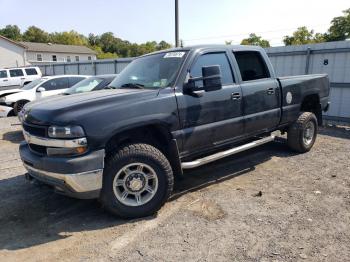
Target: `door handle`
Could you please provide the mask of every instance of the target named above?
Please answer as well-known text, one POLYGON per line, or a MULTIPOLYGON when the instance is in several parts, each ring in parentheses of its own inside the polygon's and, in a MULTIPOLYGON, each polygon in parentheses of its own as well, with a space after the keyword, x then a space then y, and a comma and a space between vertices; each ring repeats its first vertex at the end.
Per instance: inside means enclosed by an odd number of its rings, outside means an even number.
POLYGON ((20 78, 21 80, 25 80, 25 78, 20 78))
POLYGON ((7 82, 9 80, 6 79, 4 80, 3 81, 3 82, 7 82))
POLYGON ((232 93, 231 95, 231 99, 234 100, 239 100, 241 97, 240 93, 232 93))
POLYGON ((275 93, 274 88, 270 88, 268 89, 267 90, 267 94, 269 95, 273 95, 275 93))

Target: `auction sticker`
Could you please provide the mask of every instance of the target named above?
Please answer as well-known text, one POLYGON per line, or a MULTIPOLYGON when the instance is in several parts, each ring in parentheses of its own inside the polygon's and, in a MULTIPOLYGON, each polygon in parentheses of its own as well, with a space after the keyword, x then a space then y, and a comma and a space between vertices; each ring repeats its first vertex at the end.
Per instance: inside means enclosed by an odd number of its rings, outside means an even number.
POLYGON ((165 54, 163 58, 182 58, 185 54, 185 52, 169 52, 165 54))

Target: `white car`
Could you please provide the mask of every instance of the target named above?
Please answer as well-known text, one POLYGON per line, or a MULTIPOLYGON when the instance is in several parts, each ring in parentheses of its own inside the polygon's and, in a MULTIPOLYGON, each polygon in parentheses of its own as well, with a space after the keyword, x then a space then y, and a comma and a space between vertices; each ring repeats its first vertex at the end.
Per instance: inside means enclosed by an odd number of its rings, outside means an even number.
POLYGON ((59 94, 65 92, 69 88, 89 76, 77 75, 61 75, 59 76, 53 76, 45 77, 35 80, 19 89, 14 89, 10 90, 0 91, 0 105, 8 106, 13 108, 15 116, 21 111, 21 110, 26 103, 45 97, 59 94))
POLYGON ((22 68, 16 68, 4 69, 0 69, 0 90, 2 89, 14 87, 19 86, 23 86, 33 81, 42 77, 42 74, 39 68, 40 67, 26 67, 22 68))

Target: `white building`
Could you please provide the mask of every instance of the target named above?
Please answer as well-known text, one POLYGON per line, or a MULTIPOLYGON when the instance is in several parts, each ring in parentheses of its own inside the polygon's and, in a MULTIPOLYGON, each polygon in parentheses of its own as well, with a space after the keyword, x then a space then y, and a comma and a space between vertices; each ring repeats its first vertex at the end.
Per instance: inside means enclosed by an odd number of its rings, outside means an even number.
POLYGON ((11 67, 18 67, 23 66, 27 64, 26 59, 26 48, 27 47, 22 44, 9 39, 0 35, 0 68, 11 67))
POLYGON ((89 61, 96 60, 96 52, 85 46, 68 45, 45 43, 21 42, 20 43, 26 47, 26 51, 27 61, 31 64, 51 63, 60 62, 70 62, 89 61))
POLYGON ((18 67, 32 64, 33 65, 39 65, 44 63, 69 62, 89 61, 96 60, 96 52, 85 46, 67 45, 44 43, 20 42, 16 42, 0 35, 0 68, 13 67, 18 67))

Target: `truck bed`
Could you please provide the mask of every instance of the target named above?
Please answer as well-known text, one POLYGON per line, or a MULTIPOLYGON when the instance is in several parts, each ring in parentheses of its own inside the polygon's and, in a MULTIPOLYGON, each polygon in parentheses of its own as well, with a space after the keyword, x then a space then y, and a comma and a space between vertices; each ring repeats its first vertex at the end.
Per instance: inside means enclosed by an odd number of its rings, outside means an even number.
POLYGON ((302 105, 302 101, 308 96, 313 96, 317 99, 319 99, 320 109, 323 110, 327 107, 328 103, 329 91, 329 80, 327 74, 315 74, 311 75, 305 75, 293 76, 281 77, 277 78, 280 84, 281 90, 281 107, 282 109, 281 124, 285 124, 294 121, 297 117, 300 112, 300 107, 304 105, 302 105))

